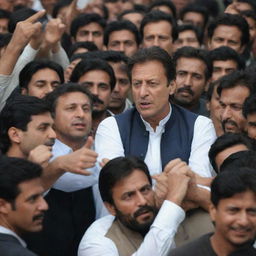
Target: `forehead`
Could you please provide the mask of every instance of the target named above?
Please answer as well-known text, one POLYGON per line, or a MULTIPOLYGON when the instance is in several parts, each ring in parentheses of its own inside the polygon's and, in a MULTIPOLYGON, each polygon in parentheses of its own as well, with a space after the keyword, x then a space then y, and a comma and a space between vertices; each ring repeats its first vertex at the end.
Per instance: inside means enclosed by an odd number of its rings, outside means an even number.
POLYGON ((126 64, 123 62, 116 62, 118 63, 113 62, 109 62, 109 63, 113 69, 116 76, 116 73, 120 73, 119 74, 121 73, 126 76, 128 77, 128 76, 127 72, 125 68, 126 64))
POLYGON ((114 40, 123 41, 128 39, 133 40, 135 40, 135 37, 134 33, 129 30, 125 29, 121 29, 123 30, 119 30, 111 32, 109 36, 109 41, 114 40))
POLYGON ((214 36, 221 36, 225 38, 230 37, 231 37, 232 40, 234 36, 236 38, 241 38, 242 34, 242 32, 239 27, 232 25, 218 25, 215 29, 213 35, 214 36))
POLYGON ((195 31, 191 30, 185 30, 180 32, 179 32, 178 36, 179 40, 181 38, 185 38, 190 37, 197 38, 196 35, 195 31))
POLYGON ((80 83, 83 82, 93 82, 97 83, 99 82, 110 83, 110 78, 109 74, 105 71, 101 70, 92 70, 85 73, 80 77, 78 82, 80 83))
POLYGON ((171 34, 172 30, 172 26, 168 21, 162 20, 161 21, 153 22, 151 22, 145 25, 143 30, 144 34, 149 34, 156 33, 156 32, 160 34, 160 33, 164 33, 171 34))
POLYGON ((41 69, 35 72, 32 76, 31 80, 46 80, 50 78, 53 79, 61 81, 60 80, 58 73, 54 70, 49 68, 44 68, 42 69, 41 69))
POLYGON ((83 30, 88 31, 103 31, 103 29, 99 24, 95 22, 90 22, 92 23, 89 23, 83 26, 78 29, 79 31, 83 30))
POLYGON ((232 59, 228 60, 214 60, 213 62, 213 66, 216 67, 230 68, 234 68, 236 69, 238 65, 236 61, 235 60, 231 60, 232 59))
POLYGON ((72 104, 90 104, 90 101, 87 95, 81 92, 69 92, 62 95, 58 98, 56 108, 63 106, 69 105, 72 104))
POLYGON ((18 185, 18 187, 20 191, 19 195, 17 197, 18 201, 20 199, 26 200, 29 197, 34 194, 42 194, 44 191, 41 180, 40 178, 34 178, 34 179, 22 182, 18 185))
POLYGON ((225 103, 238 103, 243 104, 245 100, 249 95, 250 92, 248 88, 242 85, 238 85, 232 88, 228 88, 222 89, 222 91, 220 97, 221 97, 221 101, 225 103))
POLYGON ((121 196, 122 194, 127 192, 132 191, 138 190, 144 186, 150 183, 147 176, 146 175, 142 170, 136 169, 130 174, 130 175, 122 179, 115 184, 112 190, 113 197, 117 196, 121 196))
POLYGON ((182 70, 187 71, 198 73, 204 74, 206 68, 206 64, 201 60, 196 58, 190 58, 182 57, 177 60, 176 71, 182 70))
POLYGON ((198 20, 203 22, 204 21, 204 17, 201 13, 195 12, 191 12, 193 11, 185 13, 183 20, 195 20, 199 21, 198 20))
POLYGON ((132 79, 139 79, 144 80, 162 77, 162 76, 166 77, 166 75, 165 70, 163 65, 160 61, 154 60, 150 61, 147 61, 142 63, 138 63, 134 65, 131 71, 131 75, 132 79))

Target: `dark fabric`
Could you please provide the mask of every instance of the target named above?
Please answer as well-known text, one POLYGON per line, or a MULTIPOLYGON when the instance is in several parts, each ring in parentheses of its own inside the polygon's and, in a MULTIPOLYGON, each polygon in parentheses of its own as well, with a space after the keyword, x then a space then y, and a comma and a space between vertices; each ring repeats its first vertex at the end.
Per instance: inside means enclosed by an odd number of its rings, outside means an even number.
POLYGON ((3 256, 38 256, 21 245, 17 238, 11 235, 0 233, 0 255, 3 256))
POLYGON ((92 191, 92 187, 69 193, 54 189, 51 189, 45 198, 49 205, 49 209, 46 213, 43 231, 32 236, 26 236, 26 242, 28 243, 28 247, 32 250, 36 252, 41 256, 77 256, 77 251, 80 241, 86 230, 95 220, 95 209, 92 191))
POLYGON ((210 114, 206 107, 206 100, 202 98, 200 98, 199 103, 195 108, 191 110, 194 114, 195 113, 199 115, 202 115, 208 117, 210 116, 210 114))
POLYGON ((213 250, 210 243, 210 238, 212 234, 213 233, 209 233, 205 235, 204 235, 197 239, 185 245, 180 247, 173 250, 169 253, 169 256, 213 256, 217 256, 215 252, 213 250))
MULTIPOLYGON (((188 163, 189 158, 190 154, 193 137, 194 129, 194 124, 198 116, 195 114, 180 107, 176 105, 172 105, 172 112, 170 117, 165 126, 165 131, 162 135, 161 140, 161 156, 162 164, 163 168, 169 161, 176 158, 180 158, 188 163)), ((125 156, 136 156, 143 160, 144 160, 147 152, 149 137, 149 132, 147 131, 138 111, 134 108, 115 116, 119 130, 123 145, 124 149, 125 156)))

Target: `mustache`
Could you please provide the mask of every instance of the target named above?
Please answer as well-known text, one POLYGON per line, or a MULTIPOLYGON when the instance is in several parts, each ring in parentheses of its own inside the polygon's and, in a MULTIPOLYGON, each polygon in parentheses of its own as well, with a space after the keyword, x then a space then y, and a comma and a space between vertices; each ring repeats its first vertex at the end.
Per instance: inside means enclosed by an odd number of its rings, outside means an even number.
POLYGON ((134 218, 136 218, 146 212, 154 212, 156 211, 154 207, 147 205, 140 207, 134 214, 134 218))
POLYGON ((94 103, 104 104, 104 102, 100 99, 99 99, 97 95, 92 95, 93 104, 94 103))
POLYGON ((232 125, 236 127, 238 127, 237 123, 235 121, 228 119, 226 119, 222 121, 222 126, 224 130, 226 124, 228 124, 232 125))
POLYGON ((39 214, 32 217, 34 218, 31 220, 35 221, 39 220, 43 220, 44 216, 44 213, 39 214))
POLYGON ((190 94, 192 96, 194 96, 194 92, 192 91, 190 87, 186 86, 183 87, 178 89, 177 92, 178 93, 186 92, 190 94))
POLYGON ((44 145, 52 147, 54 145, 55 141, 55 139, 48 139, 50 140, 46 141, 44 145))

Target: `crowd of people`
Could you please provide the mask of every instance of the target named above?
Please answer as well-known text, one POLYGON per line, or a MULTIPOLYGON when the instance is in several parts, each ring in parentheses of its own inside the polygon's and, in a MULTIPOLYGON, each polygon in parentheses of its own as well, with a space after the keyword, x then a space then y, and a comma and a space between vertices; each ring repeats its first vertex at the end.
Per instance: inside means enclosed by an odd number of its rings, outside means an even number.
POLYGON ((0 0, 0 256, 7 256, 180 256, 247 256, 256 255, 256 39, 256 0, 33 0, 0 0))

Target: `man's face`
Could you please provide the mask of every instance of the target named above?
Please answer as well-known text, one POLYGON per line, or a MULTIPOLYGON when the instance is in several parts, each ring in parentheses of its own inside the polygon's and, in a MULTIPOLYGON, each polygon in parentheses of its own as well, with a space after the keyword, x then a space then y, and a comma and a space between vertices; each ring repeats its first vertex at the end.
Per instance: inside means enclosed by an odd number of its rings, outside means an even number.
POLYGON ((6 202, 6 207, 8 208, 8 212, 6 216, 6 220, 9 226, 13 231, 19 235, 28 232, 38 232, 42 230, 42 225, 44 213, 48 208, 48 206, 42 195, 44 191, 41 182, 41 178, 37 178, 27 181, 23 182, 18 185, 20 192, 13 203, 6 202))
POLYGON ((113 91, 112 92, 110 101, 109 105, 109 109, 114 111, 117 110, 121 113, 125 106, 125 102, 127 97, 128 92, 130 88, 130 82, 127 73, 124 69, 124 63, 116 63, 110 62, 109 64, 111 65, 114 71, 116 79, 116 84, 113 91))
POLYGON ((133 13, 128 13, 124 15, 123 15, 122 19, 124 20, 128 20, 130 21, 137 26, 138 30, 140 27, 140 25, 143 18, 143 14, 139 13, 135 13, 137 12, 133 13))
POLYGON ((0 34, 3 34, 8 33, 8 24, 9 20, 5 18, 0 18, 0 34))
POLYGON ((195 12, 188 12, 184 15, 183 19, 183 23, 187 24, 191 24, 202 29, 203 29, 204 25, 204 17, 201 13, 195 12))
POLYGON ((138 50, 138 46, 136 42, 135 36, 131 31, 127 30, 121 30, 117 31, 114 31, 110 33, 109 37, 109 41, 107 46, 108 50, 111 50, 124 52, 124 54, 130 57, 131 56, 138 50))
POLYGON ((247 146, 243 144, 238 144, 231 146, 223 150, 216 155, 215 160, 216 165, 219 171, 221 165, 222 165, 225 160, 226 159, 231 155, 238 152, 243 151, 247 151, 249 150, 247 146))
POLYGON ((249 26, 250 40, 251 41, 255 40, 256 36, 256 20, 250 17, 248 17, 244 16, 244 17, 246 20, 249 26))
POLYGON ((143 47, 147 47, 146 48, 154 46, 158 46, 165 50, 171 55, 172 53, 173 42, 172 33, 172 27, 170 23, 164 20, 162 21, 161 21, 149 23, 144 27, 143 34, 143 47))
POLYGON ((114 204, 115 205, 111 205, 111 213, 115 215, 124 225, 133 230, 140 232, 147 232, 150 226, 154 220, 157 213, 157 211, 154 200, 154 194, 152 188, 146 175, 141 170, 135 169, 129 176, 124 178, 115 184, 112 190, 112 196, 114 204))
POLYGON ((49 112, 48 112, 37 115, 33 115, 31 116, 31 120, 27 125, 27 130, 23 131, 19 129, 19 147, 24 156, 28 156, 31 150, 40 145, 52 146, 56 137, 55 131, 53 129, 53 120, 49 112))
POLYGON ((239 28, 235 26, 234 26, 221 25, 217 26, 213 33, 213 34, 212 38, 209 38, 208 45, 209 50, 212 50, 222 46, 227 46, 233 49, 237 52, 241 54, 243 52, 244 48, 242 45, 241 40, 242 36, 242 32, 239 28))
POLYGON ((174 95, 175 100, 180 104, 186 106, 192 106, 195 104, 197 104, 201 95, 204 90, 206 83, 205 72, 206 66, 204 62, 199 59, 193 58, 188 58, 182 57, 177 61, 176 70, 176 84, 177 86, 174 95))
POLYGON ((159 121, 163 119, 169 112, 169 96, 174 90, 174 84, 169 84, 165 72, 163 65, 158 61, 146 61, 148 62, 135 64, 133 68, 131 73, 132 81, 132 92, 135 105, 138 111, 144 119, 148 122, 153 126, 158 125, 159 121))
POLYGON ((238 85, 233 88, 223 89, 220 96, 221 114, 221 119, 224 132, 228 132, 239 133, 244 131, 246 126, 246 120, 243 115, 242 112, 242 108, 245 100, 249 95, 249 90, 247 87, 238 85))
POLYGON ((250 113, 252 114, 248 114, 246 120, 247 118, 247 132, 249 137, 255 140, 256 140, 256 113, 250 113))
POLYGON ((175 50, 176 50, 182 47, 186 46, 190 46, 196 48, 200 48, 200 45, 196 35, 194 31, 192 30, 186 30, 179 33, 178 38, 174 43, 175 50))
POLYGON ((79 28, 75 37, 75 41, 78 42, 85 42, 87 41, 95 43, 99 50, 102 50, 103 48, 103 29, 99 24, 95 22, 91 22, 91 23, 79 28))
POLYGON ((238 69, 238 67, 237 62, 236 62, 233 60, 214 60, 213 63, 213 71, 211 80, 214 81, 215 81, 220 78, 238 69))
POLYGON ((54 125, 58 139, 59 139, 68 145, 72 141, 81 141, 85 140, 91 129, 91 124, 92 120, 91 115, 91 108, 90 101, 87 95, 83 93, 79 92, 70 92, 63 95, 58 98, 55 110, 55 114, 54 125))
POLYGON ((109 76, 105 71, 99 70, 91 70, 93 71, 89 71, 79 78, 78 83, 79 83, 87 87, 90 91, 98 100, 96 100, 93 104, 93 111, 96 112, 103 112, 107 110, 110 101, 111 93, 110 77, 109 76))
POLYGON ((48 68, 47 68, 39 70, 35 73, 34 74, 28 84, 28 88, 22 88, 22 94, 25 95, 35 96, 36 97, 41 98, 45 97, 48 93, 52 92, 55 88, 59 86, 61 82, 59 76, 56 71, 53 70, 48 68))
POLYGON ((237 249, 237 247, 241 247, 247 242, 255 240, 256 230, 256 195, 251 191, 247 190, 246 192, 238 193, 229 198, 221 199, 216 207, 212 206, 210 209, 210 214, 212 219, 215 223, 215 232, 213 236, 220 241, 222 241, 222 246, 230 249, 231 248, 237 249))

